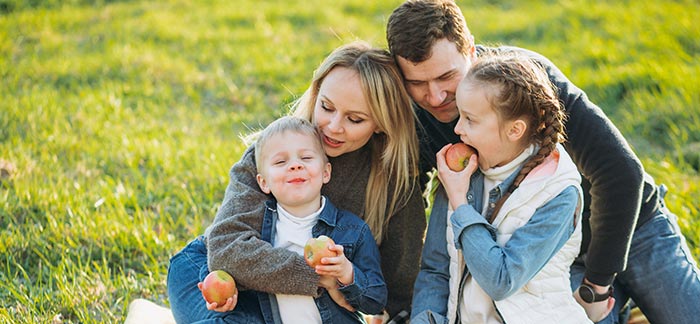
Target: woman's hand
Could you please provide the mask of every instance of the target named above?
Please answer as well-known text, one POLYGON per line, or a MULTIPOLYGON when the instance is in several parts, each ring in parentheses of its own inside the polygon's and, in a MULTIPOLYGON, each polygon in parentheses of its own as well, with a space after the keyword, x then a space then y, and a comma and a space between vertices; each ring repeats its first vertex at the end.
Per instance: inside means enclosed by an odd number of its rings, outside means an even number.
POLYGON ((461 205, 467 203, 466 194, 470 185, 470 177, 476 170, 478 166, 478 158, 475 153, 471 156, 465 169, 459 172, 455 172, 448 167, 445 158, 446 151, 453 145, 451 144, 447 144, 436 154, 438 177, 444 187, 452 209, 455 210, 461 205))
MULTIPOLYGON (((218 312, 225 312, 232 311, 235 307, 237 303, 238 293, 237 293, 232 296, 233 297, 228 298, 225 304, 223 305, 218 305, 215 301, 214 303, 210 303, 205 300, 207 309, 210 310, 218 312)), ((199 289, 201 292, 203 283, 199 282, 197 286, 198 286, 199 289)))

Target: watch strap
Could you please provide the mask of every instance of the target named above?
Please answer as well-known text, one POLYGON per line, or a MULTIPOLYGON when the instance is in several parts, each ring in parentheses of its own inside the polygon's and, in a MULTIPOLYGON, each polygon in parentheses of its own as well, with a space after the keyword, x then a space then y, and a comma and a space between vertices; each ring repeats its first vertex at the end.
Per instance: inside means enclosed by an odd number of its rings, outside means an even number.
POLYGON ((608 299, 613 296, 613 290, 612 285, 609 287, 607 292, 601 294, 597 293, 594 287, 586 282, 582 282, 579 288, 579 295, 584 302, 589 303, 593 303, 607 300, 608 299))

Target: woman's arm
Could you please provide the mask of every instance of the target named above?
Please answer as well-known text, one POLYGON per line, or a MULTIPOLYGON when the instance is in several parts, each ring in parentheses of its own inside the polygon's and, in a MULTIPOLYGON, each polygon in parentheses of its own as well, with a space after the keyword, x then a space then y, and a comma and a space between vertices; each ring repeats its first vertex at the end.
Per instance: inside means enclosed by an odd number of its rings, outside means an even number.
POLYGON ((253 145, 244 152, 239 162, 234 165, 230 171, 230 179, 223 202, 212 224, 206 231, 209 270, 221 269, 230 273, 236 280, 239 285, 247 289, 271 293, 308 295, 317 297, 318 291, 319 276, 308 266, 299 254, 280 248, 273 248, 271 244, 262 240, 260 235, 264 213, 264 202, 271 199, 259 189, 255 178, 256 172, 253 145))
POLYGON ((457 241, 471 274, 488 295, 495 300, 501 300, 508 297, 529 282, 567 241, 574 229, 573 220, 579 197, 576 187, 570 186, 565 189, 556 197, 538 209, 526 224, 514 231, 507 243, 502 247, 497 244, 494 234, 495 230, 472 206, 464 204, 457 209, 451 219, 457 241))

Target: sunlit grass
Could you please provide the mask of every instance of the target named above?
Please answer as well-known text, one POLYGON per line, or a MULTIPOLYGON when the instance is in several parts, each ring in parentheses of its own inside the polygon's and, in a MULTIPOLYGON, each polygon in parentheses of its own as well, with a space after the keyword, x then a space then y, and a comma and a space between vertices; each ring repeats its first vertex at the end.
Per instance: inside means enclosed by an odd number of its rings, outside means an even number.
MULTIPOLYGON (((244 149, 238 135, 265 124, 286 111, 286 105, 302 92, 317 65, 335 46, 360 38, 383 47, 386 18, 399 1, 369 2, 357 0, 296 2, 282 1, 24 1, 0 0, 0 264, 0 322, 41 323, 59 320, 68 323, 122 322, 129 301, 141 296, 167 306, 165 282, 169 257, 209 226, 223 196, 230 167, 244 149)), ((477 42, 510 44, 530 48, 548 56, 607 113, 629 139, 650 173, 671 189, 667 203, 676 214, 696 257, 700 256, 698 149, 700 129, 698 37, 699 4, 690 1, 667 3, 591 3, 580 1, 543 4, 539 2, 508 4, 490 1, 461 4, 477 42)))

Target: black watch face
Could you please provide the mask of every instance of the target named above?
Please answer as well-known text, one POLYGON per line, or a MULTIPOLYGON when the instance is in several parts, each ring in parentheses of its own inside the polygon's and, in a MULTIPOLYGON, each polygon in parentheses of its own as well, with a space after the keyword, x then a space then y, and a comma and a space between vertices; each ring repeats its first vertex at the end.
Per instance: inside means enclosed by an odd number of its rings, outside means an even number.
POLYGON ((588 303, 592 303, 594 300, 594 292, 592 288, 588 286, 584 285, 581 285, 579 289, 579 294, 583 301, 587 302, 588 303))

